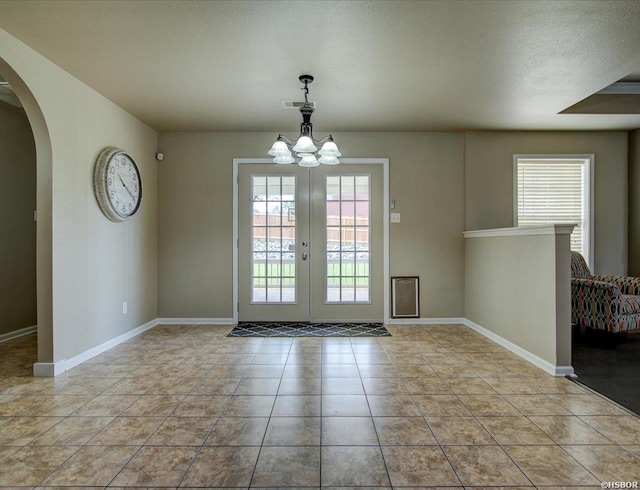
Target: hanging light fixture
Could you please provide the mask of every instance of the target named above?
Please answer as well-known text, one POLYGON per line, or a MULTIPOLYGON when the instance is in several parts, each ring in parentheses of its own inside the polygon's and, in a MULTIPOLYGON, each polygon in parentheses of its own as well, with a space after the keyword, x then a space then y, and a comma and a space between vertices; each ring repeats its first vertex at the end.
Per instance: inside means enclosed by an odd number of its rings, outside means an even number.
POLYGON ((308 97, 309 90, 308 86, 315 78, 310 75, 302 75, 298 78, 304 85, 305 104, 299 108, 303 121, 300 125, 300 133, 296 141, 292 141, 284 135, 280 134, 267 154, 274 157, 273 162, 279 164, 290 164, 296 162, 292 152, 299 158, 298 165, 305 167, 315 167, 320 164, 335 165, 340 163, 339 158, 341 154, 331 135, 318 140, 313 137, 313 126, 310 120, 315 109, 309 104, 308 97), (318 151, 320 144, 322 148, 318 151))

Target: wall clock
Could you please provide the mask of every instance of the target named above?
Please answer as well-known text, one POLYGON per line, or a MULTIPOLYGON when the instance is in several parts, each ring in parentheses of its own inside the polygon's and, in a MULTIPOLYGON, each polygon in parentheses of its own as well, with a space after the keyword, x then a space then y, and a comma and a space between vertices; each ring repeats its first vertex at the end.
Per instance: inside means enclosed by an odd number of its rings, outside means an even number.
POLYGON ((139 170, 133 158, 123 150, 115 147, 106 147, 99 155, 94 166, 94 190, 99 207, 108 219, 115 222, 125 221, 133 216, 139 208, 142 196, 142 183, 139 170))

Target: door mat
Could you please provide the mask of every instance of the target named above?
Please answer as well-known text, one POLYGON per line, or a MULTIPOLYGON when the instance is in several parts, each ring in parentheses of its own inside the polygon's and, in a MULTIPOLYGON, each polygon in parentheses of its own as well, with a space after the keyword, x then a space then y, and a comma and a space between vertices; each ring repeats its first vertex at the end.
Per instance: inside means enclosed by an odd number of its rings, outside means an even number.
POLYGON ((228 337, 382 337, 391 336, 382 323, 321 323, 299 322, 239 322, 237 326, 228 334, 228 337))

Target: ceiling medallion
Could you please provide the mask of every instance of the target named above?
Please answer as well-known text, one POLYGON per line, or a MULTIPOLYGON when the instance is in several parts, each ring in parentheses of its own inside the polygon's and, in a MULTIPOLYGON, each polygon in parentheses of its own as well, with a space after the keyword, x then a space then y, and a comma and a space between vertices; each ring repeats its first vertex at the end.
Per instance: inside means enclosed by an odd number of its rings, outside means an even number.
POLYGON ((291 140, 281 133, 267 154, 274 157, 273 162, 279 164, 289 164, 297 162, 300 167, 315 167, 320 164, 335 165, 340 163, 339 158, 341 154, 331 135, 316 140, 313 135, 313 126, 310 120, 315 109, 309 104, 308 97, 309 90, 308 86, 315 78, 310 75, 302 75, 298 78, 304 85, 304 90, 305 104, 299 108, 303 121, 300 125, 300 133, 296 141, 291 140), (291 153, 296 153, 298 160, 291 153), (320 144, 322 148, 318 151, 320 144))

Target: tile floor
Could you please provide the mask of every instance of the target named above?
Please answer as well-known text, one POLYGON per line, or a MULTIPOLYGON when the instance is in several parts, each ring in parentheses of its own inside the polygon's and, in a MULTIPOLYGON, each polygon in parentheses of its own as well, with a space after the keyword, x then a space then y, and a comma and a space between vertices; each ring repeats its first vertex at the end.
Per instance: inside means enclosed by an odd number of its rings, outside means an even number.
POLYGON ((0 344, 0 487, 160 487, 164 488, 335 487, 599 487, 601 481, 640 481, 640 419, 566 379, 553 378, 464 326, 391 326, 392 338, 226 338, 231 327, 191 326, 159 326, 53 379, 29 377, 35 354, 34 335, 0 344))

